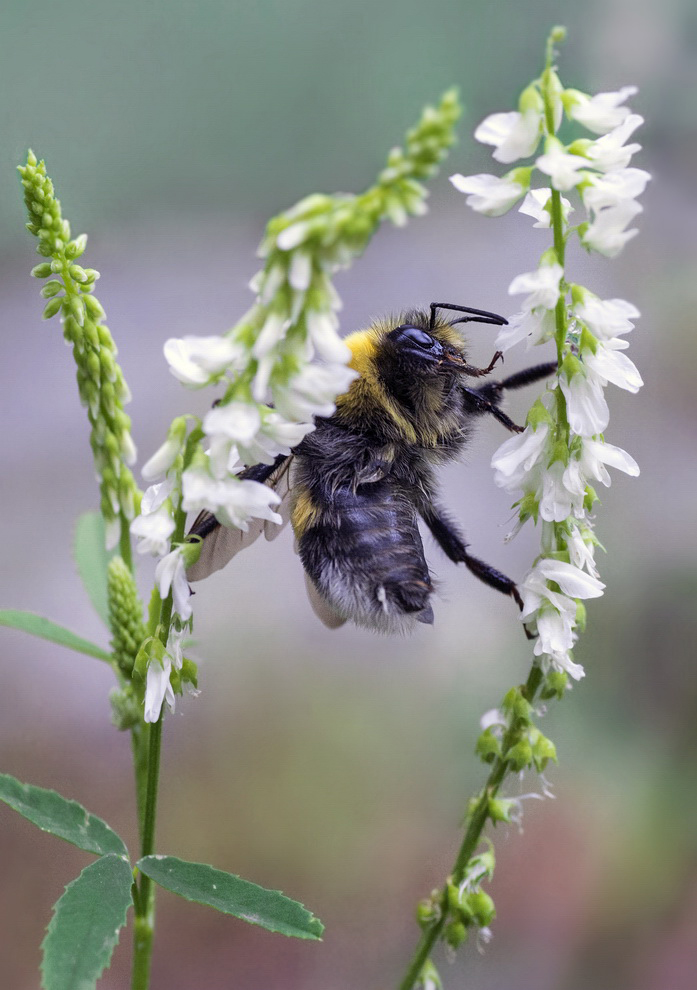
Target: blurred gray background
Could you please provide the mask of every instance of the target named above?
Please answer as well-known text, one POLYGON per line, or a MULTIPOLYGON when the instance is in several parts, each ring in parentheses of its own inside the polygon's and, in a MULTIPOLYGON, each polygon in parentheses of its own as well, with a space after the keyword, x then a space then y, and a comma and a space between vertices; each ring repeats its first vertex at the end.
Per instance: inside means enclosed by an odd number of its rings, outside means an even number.
MULTIPOLYGON (((57 322, 41 323, 33 241, 26 233, 16 166, 30 145, 46 162, 74 231, 91 235, 85 261, 102 271, 99 291, 134 398, 129 408, 142 461, 158 446, 173 415, 207 409, 211 395, 187 392, 168 374, 161 347, 169 335, 221 333, 249 306, 256 245, 267 218, 313 190, 359 190, 372 181, 388 150, 446 86, 458 84, 467 109, 459 144, 432 187, 431 212, 402 231, 384 228, 352 270, 339 276, 345 333, 379 314, 444 299, 511 314, 516 308, 505 292, 513 275, 533 268, 548 236, 514 213, 495 222, 472 214, 446 180, 448 173, 493 170, 487 150, 475 145, 470 132, 485 113, 513 108, 518 92, 540 70, 544 38, 554 22, 570 28, 559 66, 564 84, 592 91, 640 85, 633 107, 647 118, 635 164, 653 172, 637 239, 612 263, 571 254, 572 275, 602 296, 630 298, 643 312, 630 343, 646 383, 638 397, 612 389, 610 440, 629 450, 642 465, 639 480, 616 474, 597 517, 606 597, 589 605, 589 630, 577 652, 589 675, 543 722, 557 744, 561 766, 548 772, 557 800, 527 803, 524 832, 498 827, 495 938, 482 957, 471 945, 442 968, 447 987, 475 990, 688 990, 697 981, 697 912, 695 600, 695 411, 697 8, 686 0, 606 0, 602 3, 384 0, 375 4, 155 0, 148 4, 7 0, 0 14, 0 265, 2 269, 3 573, 0 606, 37 610, 106 645, 107 634, 91 611, 71 561, 72 528, 79 513, 97 505, 85 422, 57 322)), ((445 876, 454 859, 464 805, 485 775, 472 754, 479 716, 527 673, 531 655, 512 605, 427 547, 440 587, 435 626, 404 640, 351 629, 327 632, 309 611, 289 532, 197 587, 196 622, 202 693, 167 720, 158 845, 160 851, 215 864, 305 901, 328 925, 323 944, 305 944, 266 933, 163 893, 159 900, 153 988, 337 990, 395 987, 415 943, 414 904, 445 876)), ((109 726, 110 673, 96 662, 7 630, 1 632, 0 769, 78 799, 136 844, 128 740, 109 726)), ((89 858, 38 832, 3 806, 0 816, 0 985, 17 990, 37 987, 38 949, 53 901, 89 858)), ((505 435, 494 422, 484 425, 464 464, 444 472, 445 499, 480 555, 519 579, 535 553, 534 531, 504 547, 511 499, 493 486, 488 460, 505 435)), ((112 990, 128 986, 130 932, 101 985, 112 990)), ((473 357, 489 360, 493 338, 484 326, 471 331, 473 357)), ((517 395, 510 411, 521 419, 531 395, 517 395)), ((523 352, 506 359, 508 372, 527 363, 523 352)))

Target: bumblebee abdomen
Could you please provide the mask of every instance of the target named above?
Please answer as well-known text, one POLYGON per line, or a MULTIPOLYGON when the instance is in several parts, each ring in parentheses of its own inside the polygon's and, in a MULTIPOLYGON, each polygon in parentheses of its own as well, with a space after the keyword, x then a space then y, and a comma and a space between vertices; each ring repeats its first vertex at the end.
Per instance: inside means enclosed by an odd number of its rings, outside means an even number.
POLYGON ((341 615, 361 625, 387 632, 406 630, 417 621, 431 622, 433 617, 429 602, 433 587, 425 559, 414 508, 394 484, 384 481, 360 486, 356 489, 341 488, 329 494, 314 492, 312 498, 313 511, 310 523, 296 533, 299 551, 304 567, 320 592, 341 615))

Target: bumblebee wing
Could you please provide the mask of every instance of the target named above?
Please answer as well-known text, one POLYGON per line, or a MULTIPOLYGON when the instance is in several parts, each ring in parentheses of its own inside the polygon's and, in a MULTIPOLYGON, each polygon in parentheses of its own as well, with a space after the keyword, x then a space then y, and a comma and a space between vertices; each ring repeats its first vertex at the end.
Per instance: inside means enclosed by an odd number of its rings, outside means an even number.
POLYGON ((323 597, 315 584, 305 571, 305 585, 309 601, 314 612, 327 628, 332 629, 336 629, 343 625, 347 621, 346 617, 342 616, 327 599, 323 597))
POLYGON ((202 536, 203 543, 198 560, 187 571, 187 579, 192 582, 201 580, 225 566, 233 557, 256 541, 263 532, 268 541, 276 538, 290 518, 290 499, 292 455, 281 457, 272 465, 257 465, 244 471, 240 476, 244 480, 262 481, 278 493, 282 500, 277 510, 284 521, 279 525, 267 520, 251 519, 247 532, 221 525, 212 513, 203 510, 196 519, 189 534, 202 536))

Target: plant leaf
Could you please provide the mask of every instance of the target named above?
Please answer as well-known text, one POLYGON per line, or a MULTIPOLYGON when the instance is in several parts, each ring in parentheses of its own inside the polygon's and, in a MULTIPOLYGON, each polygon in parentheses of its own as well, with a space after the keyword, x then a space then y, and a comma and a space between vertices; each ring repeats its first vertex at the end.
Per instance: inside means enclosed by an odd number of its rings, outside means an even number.
POLYGON ((189 900, 204 904, 270 931, 304 939, 320 939, 324 930, 324 925, 301 904, 287 897, 279 891, 265 889, 251 882, 204 864, 187 862, 171 856, 154 855, 145 857, 136 863, 138 868, 161 886, 189 900))
POLYGON ((0 625, 18 629, 84 654, 104 661, 111 662, 111 655, 105 650, 46 618, 31 612, 19 610, 7 609, 0 611, 0 625))
POLYGON ((126 922, 128 908, 132 904, 131 887, 134 878, 128 861, 117 855, 111 854, 99 859, 85 868, 77 878, 67 885, 64 893, 57 902, 43 942, 42 983, 43 990, 92 990, 103 971, 108 966, 121 929, 126 922))
POLYGON ((107 567, 112 554, 105 549, 105 530, 103 518, 99 512, 88 512, 79 517, 76 524, 73 551, 77 569, 94 609, 108 628, 110 628, 108 605, 107 582, 107 567))
POLYGON ((122 839, 101 819, 91 814, 77 802, 65 798, 54 791, 22 783, 8 774, 0 774, 0 799, 42 830, 54 834, 86 851, 100 855, 114 853, 120 856, 127 856, 127 849, 122 839))

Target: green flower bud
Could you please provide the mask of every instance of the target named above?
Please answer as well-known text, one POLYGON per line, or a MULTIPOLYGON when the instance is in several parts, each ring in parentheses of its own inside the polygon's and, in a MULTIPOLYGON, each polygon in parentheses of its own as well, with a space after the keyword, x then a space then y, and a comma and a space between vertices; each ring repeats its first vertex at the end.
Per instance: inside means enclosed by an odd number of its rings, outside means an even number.
POLYGON ((488 808, 488 817, 495 823, 499 821, 510 823, 511 819, 511 811, 517 807, 517 803, 514 799, 492 798, 489 799, 488 808))
POLYGON ((541 699, 546 700, 556 696, 560 700, 566 691, 568 683, 568 676, 565 672, 557 671, 550 671, 546 676, 544 685, 541 692, 541 699))
POLYGON ((113 688, 109 695, 112 712, 111 720, 113 725, 120 731, 130 730, 141 722, 141 710, 139 700, 130 684, 121 689, 113 688))
POLYGON ((499 738, 495 735, 491 729, 486 729, 479 735, 474 752, 486 763, 492 763, 495 759, 501 755, 501 744, 499 738))
POLYGON ((52 272, 52 267, 50 263, 46 262, 36 265, 31 271, 31 276, 42 279, 48 277, 52 272))
POLYGON ((444 930, 443 937, 444 941, 453 949, 457 949, 467 940, 468 936, 467 928, 463 922, 454 920, 449 923, 444 930))
POLYGON ((112 632, 112 650, 114 658, 123 672, 130 675, 140 647, 146 638, 146 633, 143 617, 143 610, 132 574, 120 556, 115 556, 109 563, 107 571, 107 587, 110 624, 112 632))
POLYGON ((487 927, 496 916, 496 911, 494 902, 490 895, 481 890, 469 895, 469 905, 474 915, 477 924, 481 927, 487 927))
POLYGON ((538 771, 542 773, 550 759, 558 763, 555 744, 552 741, 540 733, 535 740, 532 748, 534 765, 538 771))
POLYGON ((103 308, 97 299, 93 296, 85 296, 82 301, 87 312, 93 319, 98 320, 104 319, 106 315, 103 308))
POLYGON ((527 739, 521 739, 506 752, 505 758, 511 765, 514 770, 519 771, 526 768, 531 764, 533 756, 532 748, 527 739))
POLYGON ((65 288, 62 282, 58 280, 50 280, 41 288, 41 296, 45 298, 50 298, 55 296, 65 288))
POLYGON ((74 264, 69 266, 69 273, 72 278, 76 281, 81 283, 87 281, 88 278, 87 273, 81 266, 74 264))
POLYGON ((84 252, 87 242, 87 235, 83 233, 66 245, 65 253, 67 258, 71 260, 80 257, 84 252))
POLYGON ((505 696, 502 702, 501 707, 504 712, 510 714, 517 720, 523 722, 530 722, 532 713, 532 706, 523 696, 520 688, 515 687, 510 689, 505 696))
POLYGON ((79 296, 72 295, 68 297, 68 303, 70 311, 77 322, 81 327, 84 323, 85 315, 85 305, 83 301, 79 296))
POLYGON ((49 319, 56 315, 60 310, 63 302, 64 296, 53 297, 43 310, 42 318, 45 320, 49 319))

